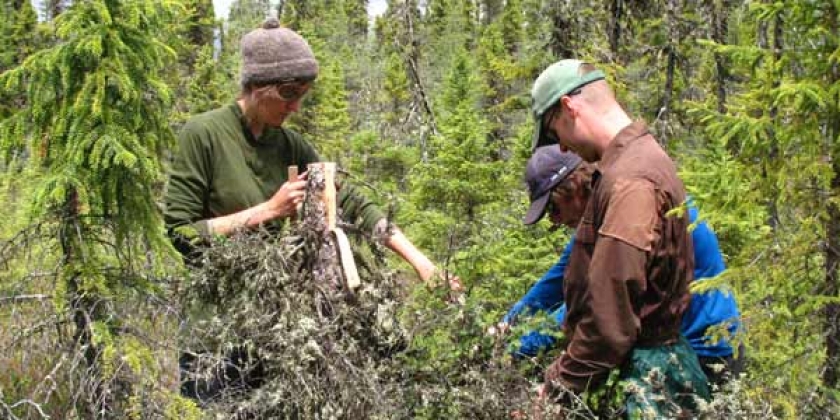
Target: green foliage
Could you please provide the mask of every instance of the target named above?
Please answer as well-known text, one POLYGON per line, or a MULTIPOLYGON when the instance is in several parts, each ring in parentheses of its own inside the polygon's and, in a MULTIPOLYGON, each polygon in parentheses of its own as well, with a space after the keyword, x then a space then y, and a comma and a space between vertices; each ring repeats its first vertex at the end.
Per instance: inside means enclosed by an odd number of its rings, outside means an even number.
MULTIPOLYGON (((343 152, 350 133, 350 116, 348 111, 347 92, 345 88, 345 80, 343 68, 340 63, 334 59, 328 54, 324 42, 317 36, 308 36, 308 41, 313 48, 319 61, 319 75, 317 81, 312 90, 307 96, 299 113, 291 118, 290 125, 304 133, 316 145, 321 155, 326 159, 343 164, 343 152)), ((306 34, 307 25, 302 32, 306 34)))
MULTIPOLYGON (((170 2, 124 2, 103 0, 78 3, 55 19, 57 45, 30 55, 21 65, 0 75, 0 86, 6 94, 25 94, 28 102, 0 123, 0 147, 7 163, 23 153, 25 165, 42 182, 25 204, 33 224, 44 225, 50 252, 60 257, 51 275, 56 283, 51 290, 65 295, 56 295, 56 319, 75 319, 78 348, 67 345, 68 357, 83 353, 89 370, 70 373, 96 385, 80 386, 73 410, 83 413, 128 413, 146 409, 144 402, 156 407, 165 406, 172 395, 160 387, 161 370, 147 370, 152 350, 139 345, 135 337, 118 333, 131 325, 131 300, 154 295, 159 287, 158 279, 170 271, 173 250, 163 233, 161 217, 154 199, 162 184, 160 160, 164 150, 173 143, 166 112, 171 103, 170 90, 159 77, 174 55, 164 42, 174 4, 170 2), (156 390, 165 400, 157 401, 143 390, 156 390), (120 392, 103 398, 102 389, 120 392)), ((24 278, 16 280, 23 291, 28 289, 24 278)), ((133 321, 146 329, 148 318, 133 321)), ((53 369, 60 369, 65 361, 58 361, 53 369)))
POLYGON ((211 0, 186 0, 185 4, 189 18, 187 25, 187 33, 186 37, 191 45, 196 46, 203 46, 212 44, 215 26, 215 20, 213 8, 213 4, 211 0))
POLYGON ((430 249, 447 249, 446 241, 456 248, 460 248, 479 225, 478 214, 482 206, 500 199, 502 192, 491 186, 501 173, 501 163, 492 159, 492 146, 487 139, 487 122, 478 111, 480 104, 481 81, 474 71, 474 64, 464 50, 458 55, 448 76, 439 107, 441 135, 431 138, 428 161, 419 165, 412 171, 411 180, 412 201, 424 215, 415 222, 424 228, 429 238, 436 238, 434 243, 423 244, 430 249))
POLYGON ((269 14, 270 8, 270 0, 236 0, 231 3, 228 20, 223 27, 222 46, 222 55, 235 57, 235 60, 238 66, 240 58, 239 43, 242 37, 247 33, 259 27, 269 14))
MULTIPOLYGON (((831 362, 832 355, 823 353, 823 336, 836 334, 836 324, 802 320, 805 314, 819 313, 837 302, 836 292, 829 292, 837 274, 824 271, 827 254, 818 248, 830 225, 831 197, 836 196, 836 168, 829 163, 836 158, 832 137, 836 137, 838 77, 831 70, 830 56, 839 49, 835 33, 837 7, 810 2, 744 4, 738 45, 701 44, 728 58, 734 87, 725 113, 715 109, 711 101, 698 102, 690 108, 697 124, 703 127, 711 151, 690 166, 706 169, 687 172, 706 202, 713 211, 710 215, 731 258, 727 279, 735 284, 747 322, 746 341, 757 350, 752 357, 755 378, 766 382, 765 392, 772 392, 772 405, 785 416, 800 417, 809 406, 806 394, 821 385, 820 366, 831 362)), ((828 412, 837 409, 830 403, 819 408, 828 412)))
MULTIPOLYGON (((368 191, 437 264, 459 275, 468 288, 464 306, 446 304, 442 292, 419 289, 404 298, 401 319, 412 337, 386 376, 402 396, 381 407, 402 407, 387 418, 507 418, 511 410, 498 401, 525 401, 528 385, 502 355, 504 346, 482 335, 556 258, 569 232, 549 233, 546 222, 527 228, 520 223, 528 202, 520 177, 528 156, 533 122, 528 112, 528 92, 537 73, 558 58, 577 57, 599 64, 628 110, 647 121, 679 165, 684 183, 720 239, 729 270, 705 286, 730 289, 740 302, 745 327, 736 338, 747 345, 748 375, 718 395, 709 407, 722 418, 836 418, 837 389, 822 373, 836 365, 827 345, 837 328, 822 315, 837 307, 837 241, 840 114, 838 2, 651 1, 445 0, 391 0, 367 39, 366 0, 235 0, 227 23, 216 27, 208 0, 148 2, 97 0, 76 3, 52 22, 38 22, 29 1, 0 2, 0 140, 4 219, 0 252, 0 294, 46 296, 18 311, 0 312, 0 336, 22 343, 0 359, 11 379, 0 380, 3 403, 18 401, 45 380, 62 358, 51 347, 76 342, 72 311, 88 301, 67 298, 84 292, 101 299, 89 336, 106 362, 100 376, 111 386, 126 378, 150 393, 126 393, 120 409, 125 416, 198 417, 196 406, 151 383, 174 383, 171 354, 124 332, 141 331, 171 347, 172 325, 136 313, 171 313, 154 305, 169 256, 156 203, 163 183, 160 158, 172 145, 170 130, 190 115, 231 102, 238 88, 239 40, 280 4, 282 22, 303 34, 317 53, 322 71, 294 124, 327 159, 339 161, 353 181, 369 185, 368 191), (21 325, 70 325, 57 338, 21 325), (26 364, 24 354, 43 355, 37 363, 26 364), (211 42, 218 28, 221 50, 211 42)), ((73 391, 61 387, 41 400, 52 418, 68 417, 65 408, 80 400, 73 391)), ((56 381, 77 385, 70 370, 57 369, 56 381)), ((20 417, 41 416, 30 406, 8 412, 20 417)), ((252 401, 270 400, 265 392, 252 401)), ((526 363, 545 364, 551 357, 526 363)))
POLYGON ((721 243, 724 254, 733 259, 745 248, 767 237, 771 233, 765 225, 767 218, 766 208, 760 204, 760 195, 755 185, 757 181, 746 167, 727 152, 721 145, 710 145, 708 150, 686 151, 683 157, 680 173, 688 191, 700 209, 700 215, 716 233, 721 243))
POLYGON ((114 221, 118 240, 127 240, 129 232, 157 232, 148 238, 159 246, 165 243, 159 227, 160 218, 153 201, 154 187, 162 181, 158 157, 173 139, 166 120, 165 110, 171 100, 169 90, 158 78, 158 73, 171 57, 171 52, 159 38, 149 37, 159 30, 158 21, 167 18, 160 4, 138 6, 93 2, 62 15, 57 21, 57 33, 65 42, 31 56, 19 67, 0 75, 0 85, 8 92, 25 92, 31 103, 0 124, 0 145, 9 160, 12 151, 27 147, 32 167, 45 167, 44 185, 35 195, 34 207, 47 210, 63 205, 71 191, 79 200, 77 206, 83 214, 109 217, 114 221))
POLYGON ((186 94, 185 101, 187 108, 184 117, 179 119, 185 119, 190 115, 194 115, 217 108, 233 101, 236 90, 235 83, 236 78, 231 70, 233 66, 231 56, 223 56, 218 59, 214 59, 214 48, 210 43, 199 48, 194 70, 186 82, 186 94))
POLYGON ((387 55, 385 63, 383 88, 380 93, 380 102, 384 103, 386 107, 386 115, 383 119, 390 124, 395 125, 399 123, 411 97, 409 89, 409 80, 404 58, 398 52, 394 51, 387 55))
POLYGON ((406 178, 411 168, 419 161, 416 148, 407 148, 401 145, 383 140, 373 132, 364 131, 356 134, 350 139, 347 154, 351 157, 346 168, 350 173, 364 180, 375 180, 376 184, 391 193, 405 190, 406 184, 406 178))
MULTIPOLYGON (((46 25, 37 24, 37 16, 31 3, 26 1, 16 2, 5 0, 0 3, 0 12, 4 17, 0 22, 0 73, 17 66, 42 45, 48 37, 46 33, 46 25)), ((22 96, 5 93, 0 88, 0 120, 10 116, 14 109, 22 105, 25 100, 22 96)))
POLYGON ((344 0, 344 11, 348 18, 349 31, 351 35, 357 39, 363 39, 367 36, 368 28, 368 14, 367 10, 368 6, 368 0, 344 0))

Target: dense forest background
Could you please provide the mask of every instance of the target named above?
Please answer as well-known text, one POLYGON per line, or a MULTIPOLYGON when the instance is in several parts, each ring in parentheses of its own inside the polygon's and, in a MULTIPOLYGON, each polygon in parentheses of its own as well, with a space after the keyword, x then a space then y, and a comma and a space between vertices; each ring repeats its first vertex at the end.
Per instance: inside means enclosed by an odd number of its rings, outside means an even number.
POLYGON ((840 418, 840 294, 840 1, 630 0, 389 0, 386 12, 371 22, 365 0, 236 0, 226 21, 216 21, 211 0, 120 1, 116 0, 45 1, 40 12, 27 0, 0 1, 0 220, 0 418, 199 418, 207 414, 177 395, 177 334, 185 273, 163 230, 160 212, 166 169, 177 131, 189 116, 232 102, 238 92, 239 38, 273 13, 308 40, 320 60, 321 75, 292 124, 328 159, 336 162, 394 217, 410 238, 444 268, 459 275, 467 289, 463 303, 449 303, 415 283, 410 272, 393 260, 383 269, 406 281, 404 316, 425 320, 403 365, 419 383, 436 371, 438 392, 419 395, 401 416, 427 418, 508 418, 513 402, 488 404, 469 389, 495 396, 492 380, 506 381, 498 370, 471 377, 470 360, 486 368, 499 353, 485 332, 557 258, 569 232, 549 230, 547 221, 529 229, 520 224, 528 200, 521 178, 529 151, 533 122, 528 112, 530 86, 540 71, 559 58, 578 57, 603 67, 630 115, 645 120, 678 164, 683 179, 705 219, 719 236, 729 270, 703 287, 725 287, 737 295, 745 327, 736 339, 747 347, 748 374, 715 399, 717 418, 840 418))

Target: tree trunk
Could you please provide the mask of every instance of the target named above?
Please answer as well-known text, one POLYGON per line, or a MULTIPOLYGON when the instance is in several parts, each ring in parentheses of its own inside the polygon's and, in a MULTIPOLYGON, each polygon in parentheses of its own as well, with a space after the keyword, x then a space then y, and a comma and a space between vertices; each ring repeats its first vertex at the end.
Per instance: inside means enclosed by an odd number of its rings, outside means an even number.
POLYGON ((64 206, 60 241, 61 245, 67 289, 67 299, 72 312, 73 322, 75 326, 74 340, 77 349, 83 352, 84 359, 87 365, 82 374, 80 391, 87 404, 85 418, 102 418, 102 414, 111 412, 109 400, 103 391, 103 378, 101 365, 101 349, 93 341, 93 324, 97 319, 105 319, 97 315, 96 311, 101 311, 101 305, 97 305, 97 297, 88 293, 84 289, 82 274, 78 272, 76 267, 84 257, 81 247, 82 237, 84 228, 80 222, 77 191, 69 191, 64 206))
MULTIPOLYGON (((680 11, 678 0, 669 0, 667 4, 666 17, 669 39, 667 47, 666 45, 667 55, 666 78, 662 102, 656 119, 666 119, 670 111, 670 107, 673 94, 677 57, 677 47, 680 37, 679 19, 680 11)), ((665 137, 662 137, 664 142, 665 137)))
MULTIPOLYGON (((712 29, 712 40, 721 45, 725 45, 728 32, 728 15, 730 4, 729 0, 714 1, 711 8, 713 22, 712 29)), ((724 55, 716 52, 714 55, 716 74, 716 84, 715 89, 717 96, 717 109, 719 113, 723 114, 727 112, 727 97, 726 84, 729 76, 724 55)))
POLYGON ((561 6, 558 1, 551 11, 553 24, 550 41, 548 46, 556 57, 567 58, 576 56, 575 49, 576 44, 573 37, 572 19, 567 16, 568 12, 566 8, 561 6))
MULTIPOLYGON (((419 72, 419 60, 420 48, 415 33, 414 15, 416 8, 413 1, 408 1, 403 5, 404 21, 407 41, 406 66, 408 70, 415 99, 428 117, 428 122, 434 135, 438 135, 438 131, 432 106, 419 72)), ((397 49, 400 51, 406 50, 397 45, 397 49)), ((420 152, 425 155, 425 149, 420 152)))
MULTIPOLYGON (((775 130, 771 126, 768 130, 767 134, 769 142, 768 153, 767 159, 763 160, 763 166, 761 170, 762 179, 770 183, 769 200, 767 204, 768 216, 768 224, 774 231, 778 225, 779 221, 778 207, 776 201, 778 195, 777 188, 773 182, 769 180, 769 176, 775 170, 767 166, 775 164, 779 156, 778 142, 776 138, 775 130)), ((772 46, 770 46, 769 33, 769 25, 766 21, 759 24, 758 39, 759 47, 763 49, 772 48, 772 65, 775 67, 780 60, 783 46, 783 33, 782 31, 784 24, 782 16, 779 13, 773 23, 772 46)), ((774 76, 771 88, 775 90, 780 86, 780 80, 781 76, 778 70, 770 69, 774 76)), ((771 106, 768 112, 770 119, 774 124, 777 123, 778 110, 778 106, 771 106)))
MULTIPOLYGON (((836 298, 840 293, 840 249, 840 207, 835 203, 828 201, 828 217, 825 228, 826 236, 825 274, 826 296, 836 298)), ((840 323, 840 304, 830 303, 825 307, 826 353, 825 369, 823 375, 823 381, 825 386, 830 389, 836 388, 840 379, 840 323)), ((832 164, 832 178, 827 197, 834 197, 840 190, 840 155, 837 150, 837 144, 840 139, 840 107, 836 104, 840 103, 840 94, 834 98, 829 117, 825 153, 828 159, 832 164)), ((837 17, 840 10, 833 10, 826 15, 832 20, 829 25, 830 33, 837 33, 840 27, 837 17)), ((831 66, 829 85, 840 83, 840 66, 836 62, 831 66)), ((828 52, 835 50, 837 45, 827 48, 828 52)))
POLYGON ((621 35, 621 21, 624 13, 623 6, 624 8, 623 0, 611 0, 609 6, 610 15, 609 18, 607 31, 609 35, 609 39, 610 51, 612 52, 613 58, 617 60, 619 56, 620 41, 621 35))
MULTIPOLYGON (((828 204, 828 216, 825 229, 827 237, 826 241, 825 272, 826 296, 836 298, 840 293, 840 241, 840 208, 835 204, 828 204)), ((833 389, 837 387, 840 377, 840 306, 836 303, 829 303, 825 309, 826 360, 823 381, 826 387, 833 389)), ((836 156, 832 156, 833 178, 831 184, 830 197, 840 191, 840 159, 836 156)), ((829 131, 833 141, 837 141, 837 137, 840 136, 840 115, 834 114, 833 129, 829 131)), ((835 78, 835 83, 840 82, 840 78, 835 78)))
POLYGON ((318 247, 318 253, 312 267, 315 277, 322 280, 328 286, 334 288, 340 288, 343 282, 342 275, 339 265, 339 251, 336 245, 331 239, 332 230, 336 228, 337 221, 336 194, 335 180, 336 166, 334 162, 320 162, 311 164, 307 167, 308 171, 305 202, 303 208, 303 222, 306 227, 306 231, 312 233, 314 241, 318 247))
MULTIPOLYGON (((778 14, 774 23, 773 45, 774 65, 780 62, 784 45, 783 38, 783 31, 784 23, 782 15, 778 14)), ((769 205, 770 226, 775 229, 779 222, 779 214, 777 200, 780 194, 771 194, 771 199, 769 205)), ((779 159, 779 146, 775 131, 771 129, 770 137, 771 141, 771 147, 768 162, 773 163, 779 159)), ((770 110, 770 119, 774 122, 778 120, 778 106, 772 106, 770 110)), ((773 82, 773 89, 779 89, 781 76, 779 73, 773 82)), ((774 190, 778 188, 774 186, 774 190)))

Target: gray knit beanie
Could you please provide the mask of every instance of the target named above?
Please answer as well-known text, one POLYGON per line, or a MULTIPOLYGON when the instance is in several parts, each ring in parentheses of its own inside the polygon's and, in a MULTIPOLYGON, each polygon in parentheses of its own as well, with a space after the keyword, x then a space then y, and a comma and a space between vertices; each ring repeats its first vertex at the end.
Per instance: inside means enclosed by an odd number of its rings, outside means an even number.
POLYGON ((242 37, 241 44, 242 59, 241 78, 242 86, 253 83, 258 84, 264 84, 292 80, 301 80, 310 81, 316 78, 319 70, 317 61, 308 43, 297 33, 287 28, 281 28, 278 20, 272 17, 267 19, 260 28, 254 30, 242 37))

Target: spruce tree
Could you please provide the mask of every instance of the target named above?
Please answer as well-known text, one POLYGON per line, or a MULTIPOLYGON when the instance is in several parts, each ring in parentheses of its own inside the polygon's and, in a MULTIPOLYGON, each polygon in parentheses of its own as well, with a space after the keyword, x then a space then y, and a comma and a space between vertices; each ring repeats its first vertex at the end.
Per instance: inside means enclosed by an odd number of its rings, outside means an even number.
POLYGON ((344 157, 345 145, 350 134, 350 118, 348 110, 347 93, 344 87, 344 73, 341 65, 331 59, 322 56, 319 60, 320 66, 319 76, 312 92, 307 98, 300 112, 294 116, 291 126, 297 126, 306 138, 313 142, 324 159, 336 161, 342 163, 344 157))
MULTIPOLYGON (((225 54, 239 55, 239 43, 242 37, 247 33, 259 27, 265 19, 270 13, 270 8, 271 2, 268 0, 234 0, 231 5, 223 41, 223 50, 225 54)), ((284 6, 284 14, 286 9, 284 6)))
POLYGON ((212 0, 186 0, 185 3, 186 12, 188 17, 184 26, 186 46, 185 63, 188 69, 192 69, 200 50, 205 46, 213 46, 214 40, 214 31, 216 27, 212 0))
POLYGON ((387 57, 385 64, 383 85, 381 93, 381 100, 385 105, 385 114, 384 121, 390 125, 398 126, 409 103, 410 98, 408 73, 402 56, 396 51, 392 51, 387 57))
POLYGON ((163 385, 165 377, 173 375, 173 366, 155 362, 156 357, 172 360, 172 356, 154 345, 155 340, 169 340, 174 331, 149 329, 161 323, 156 319, 155 296, 160 296, 162 280, 172 265, 174 252, 164 234, 162 219, 155 199, 162 185, 161 156, 173 141, 166 112, 171 103, 170 91, 160 78, 174 56, 164 41, 172 34, 165 31, 173 16, 172 2, 126 2, 115 0, 92 0, 75 3, 55 20, 58 43, 29 57, 23 64, 0 75, 0 85, 6 92, 26 94, 27 104, 0 124, 0 146, 7 161, 15 150, 24 148, 30 158, 27 163, 42 181, 31 199, 32 221, 52 234, 41 238, 56 256, 57 266, 54 275, 55 310, 59 320, 66 319, 72 326, 72 339, 55 351, 73 360, 81 356, 82 368, 64 372, 73 366, 56 357, 53 370, 62 372, 72 389, 66 410, 85 418, 123 418, 146 412, 175 418, 188 415, 163 385))
POLYGON ((217 108, 233 101, 236 93, 236 77, 230 56, 223 56, 218 59, 214 58, 214 47, 211 43, 201 47, 198 51, 194 70, 190 76, 186 78, 185 115, 181 119, 217 108))
POLYGON ((351 36, 358 42, 363 42, 367 35, 369 18, 368 17, 368 0, 344 0, 344 13, 348 16, 349 31, 351 36))
POLYGON ((29 0, 20 4, 17 9, 10 10, 12 16, 11 23, 10 40, 14 57, 14 62, 20 63, 33 52, 36 45, 37 35, 36 31, 37 19, 37 15, 29 0))
POLYGON ((424 248, 436 250, 439 256, 446 256, 451 247, 458 249, 469 245, 470 235, 478 226, 481 207, 499 198, 500 191, 493 188, 493 181, 498 178, 502 163, 492 160, 493 152, 492 145, 488 143, 488 124, 481 112, 482 90, 484 83, 476 72, 474 63, 463 48, 457 55, 447 77, 438 110, 440 116, 440 134, 431 138, 428 162, 415 168, 411 175, 411 189, 412 201, 424 215, 414 222, 428 230, 420 236, 434 242, 422 244, 424 248))
POLYGON ((748 204, 763 210, 764 217, 760 232, 745 243, 738 260, 746 261, 730 271, 731 278, 742 282, 748 317, 757 320, 750 325, 752 340, 761 342, 761 349, 753 355, 758 375, 768 375, 767 385, 778 394, 779 403, 793 404, 797 416, 824 416, 819 407, 836 411, 833 399, 817 399, 816 404, 791 403, 803 390, 813 390, 822 379, 825 393, 832 394, 837 385, 840 342, 837 337, 838 255, 836 246, 821 246, 836 243, 838 178, 837 155, 839 128, 837 55, 840 47, 836 35, 838 10, 835 4, 801 1, 784 3, 763 2, 744 7, 736 45, 709 43, 733 65, 727 70, 733 80, 724 108, 716 101, 707 101, 693 109, 719 153, 732 156, 752 175, 750 187, 759 195, 750 203, 740 202, 742 207, 748 204), (772 368, 782 361, 791 363, 784 372, 806 372, 779 379, 780 371, 772 368), (824 323, 804 321, 798 314, 823 312, 824 323))

